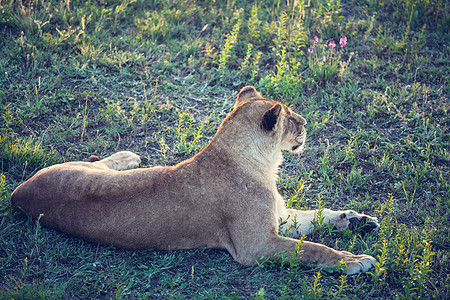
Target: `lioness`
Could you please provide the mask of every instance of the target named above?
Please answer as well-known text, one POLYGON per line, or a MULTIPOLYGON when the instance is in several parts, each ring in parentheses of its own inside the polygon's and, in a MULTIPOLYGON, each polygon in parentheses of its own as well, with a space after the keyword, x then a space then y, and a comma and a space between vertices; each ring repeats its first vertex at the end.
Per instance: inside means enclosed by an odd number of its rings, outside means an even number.
MULTIPOLYGON (((243 265, 251 265, 262 256, 295 255, 296 248, 301 250, 297 257, 302 262, 321 267, 339 266, 341 260, 347 264, 346 273, 351 274, 368 271, 376 261, 373 257, 366 255, 356 255, 343 251, 338 251, 323 245, 306 241, 299 247, 299 240, 278 235, 279 224, 283 224, 282 231, 291 231, 293 237, 312 233, 316 211, 301 211, 287 208, 277 189, 277 173, 282 160, 282 149, 301 154, 305 143, 305 119, 286 106, 275 101, 263 98, 253 87, 244 87, 240 92, 233 110, 224 120, 214 137, 207 146, 193 157, 175 166, 128 170, 139 165, 140 157, 128 151, 119 152, 105 159, 93 162, 69 162, 52 166, 41 170, 15 190, 12 195, 13 204, 44 225, 84 239, 90 242, 132 249, 183 249, 208 247, 227 249, 234 259, 243 265)), ((376 219, 353 211, 334 211, 325 209, 323 213, 325 223, 330 223, 341 231, 356 223, 367 220, 375 231, 379 226, 376 219)))

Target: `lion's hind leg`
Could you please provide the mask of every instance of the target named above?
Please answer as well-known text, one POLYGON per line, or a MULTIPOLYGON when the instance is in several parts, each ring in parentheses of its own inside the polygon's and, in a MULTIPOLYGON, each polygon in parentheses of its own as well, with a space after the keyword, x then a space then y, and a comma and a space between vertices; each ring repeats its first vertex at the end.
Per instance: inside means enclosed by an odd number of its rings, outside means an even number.
POLYGON ((120 151, 108 157, 98 161, 97 161, 93 163, 99 164, 99 163, 104 165, 111 169, 118 171, 123 170, 134 168, 138 167, 141 162, 141 161, 140 157, 136 154, 132 152, 128 151, 120 151))

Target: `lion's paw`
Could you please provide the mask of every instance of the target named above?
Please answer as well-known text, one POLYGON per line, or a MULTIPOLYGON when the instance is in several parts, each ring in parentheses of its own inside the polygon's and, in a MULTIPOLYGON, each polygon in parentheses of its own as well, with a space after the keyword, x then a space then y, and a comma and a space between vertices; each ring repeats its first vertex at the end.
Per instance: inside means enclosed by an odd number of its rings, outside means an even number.
POLYGON ((112 155, 111 156, 99 161, 99 163, 101 163, 105 165, 111 169, 119 171, 138 167, 141 162, 141 161, 140 157, 136 154, 132 152, 128 151, 121 151, 112 155))
POLYGON ((354 229, 360 227, 363 232, 379 231, 380 226, 376 217, 372 217, 363 215, 364 216, 350 218, 349 221, 350 222, 349 227, 350 229, 354 229))
POLYGON ((351 210, 343 211, 339 212, 338 218, 334 219, 334 224, 338 230, 343 230, 348 228, 353 230, 358 228, 365 233, 379 230, 380 226, 376 217, 372 217, 367 215, 355 212, 351 210))
POLYGON ((344 258, 342 259, 347 266, 346 271, 347 275, 352 275, 357 274, 362 272, 364 273, 371 269, 375 264, 376 260, 374 257, 367 255, 355 255, 349 252, 345 251, 341 251, 344 256, 344 258))

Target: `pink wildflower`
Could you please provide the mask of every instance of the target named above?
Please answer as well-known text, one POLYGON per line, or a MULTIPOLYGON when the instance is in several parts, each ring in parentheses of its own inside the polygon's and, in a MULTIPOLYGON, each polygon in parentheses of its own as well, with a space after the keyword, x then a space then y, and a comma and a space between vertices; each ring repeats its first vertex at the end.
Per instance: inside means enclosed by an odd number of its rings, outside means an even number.
POLYGON ((334 48, 336 47, 336 44, 334 40, 333 40, 329 42, 328 46, 333 49, 334 48))
POLYGON ((287 71, 289 70, 289 65, 286 65, 284 69, 287 71))
POLYGON ((317 36, 314 36, 313 45, 314 48, 319 41, 317 36))
POLYGON ((308 50, 309 53, 313 53, 314 51, 314 50, 311 46, 308 50))
POLYGON ((345 35, 340 39, 339 43, 342 49, 343 48, 346 46, 347 40, 346 36, 345 35))

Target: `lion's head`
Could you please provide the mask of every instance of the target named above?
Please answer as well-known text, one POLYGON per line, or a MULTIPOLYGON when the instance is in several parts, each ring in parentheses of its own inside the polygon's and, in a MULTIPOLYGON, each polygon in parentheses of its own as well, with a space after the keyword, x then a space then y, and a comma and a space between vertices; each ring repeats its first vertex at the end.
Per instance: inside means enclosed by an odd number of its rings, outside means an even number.
POLYGON ((227 136, 223 140, 234 141, 233 149, 238 151, 244 155, 249 151, 256 150, 257 154, 267 157, 270 160, 279 160, 280 156, 281 150, 286 150, 298 154, 302 152, 304 148, 306 133, 305 127, 306 121, 303 117, 295 113, 287 106, 278 102, 263 97, 258 93, 254 87, 248 86, 241 89, 236 101, 233 112, 225 119, 217 135, 227 136))

